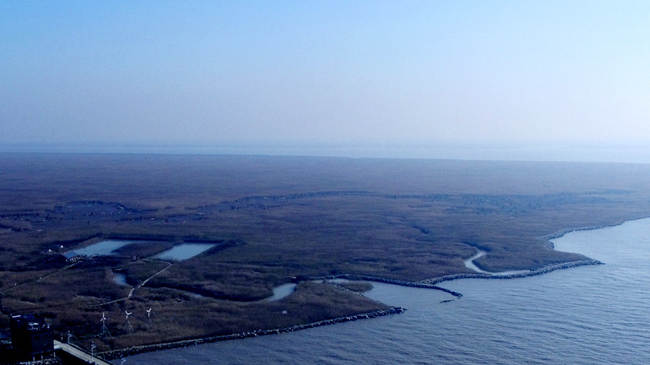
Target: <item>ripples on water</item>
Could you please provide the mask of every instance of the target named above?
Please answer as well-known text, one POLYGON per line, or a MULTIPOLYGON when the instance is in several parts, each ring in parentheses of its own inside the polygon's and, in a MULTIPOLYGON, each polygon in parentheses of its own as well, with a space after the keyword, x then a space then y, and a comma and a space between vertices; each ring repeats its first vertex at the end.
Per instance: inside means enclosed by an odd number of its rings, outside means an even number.
POLYGON ((535 364, 549 363, 572 364, 650 364, 650 218, 615 227, 571 233, 554 241, 558 250, 576 252, 603 261, 606 265, 581 267, 528 278, 509 280, 490 280, 468 279, 446 283, 442 286, 464 293, 463 299, 441 304, 441 300, 451 298, 440 291, 376 284, 369 296, 388 304, 409 308, 404 314, 310 329, 293 333, 240 340, 138 355, 129 358, 127 364, 213 364, 288 363, 354 364, 363 363, 386 364, 404 363, 413 364, 448 363, 535 364))

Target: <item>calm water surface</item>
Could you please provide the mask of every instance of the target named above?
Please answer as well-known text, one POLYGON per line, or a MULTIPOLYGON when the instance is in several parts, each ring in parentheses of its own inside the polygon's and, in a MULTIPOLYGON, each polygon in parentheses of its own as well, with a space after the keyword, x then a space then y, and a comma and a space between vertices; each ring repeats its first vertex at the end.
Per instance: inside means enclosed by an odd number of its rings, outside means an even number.
POLYGON ((276 301, 288 296, 294 292, 296 285, 297 284, 291 283, 286 283, 288 284, 283 284, 273 288, 273 294, 272 296, 265 299, 263 300, 268 301, 276 301))
POLYGON ((175 246, 156 255, 154 257, 162 260, 181 261, 186 260, 190 258, 198 255, 205 251, 206 251, 215 246, 215 244, 197 243, 183 243, 175 246))
POLYGON ((528 278, 509 280, 490 280, 468 279, 446 283, 442 286, 464 293, 463 299, 445 303, 439 302, 452 297, 439 291, 378 284, 368 295, 383 302, 408 308, 404 314, 317 328, 293 333, 226 342, 138 355, 128 358, 125 364, 199 364, 298 363, 345 364, 371 363, 376 364, 484 363, 499 364, 545 363, 564 364, 650 364, 650 218, 626 223, 616 227, 570 233, 554 241, 558 250, 582 253, 607 265, 581 267, 528 278))
POLYGON ((95 243, 83 248, 76 249, 69 251, 64 254, 67 257, 75 255, 88 256, 90 257, 95 256, 104 256, 113 254, 114 251, 129 244, 134 243, 133 241, 121 240, 105 240, 95 243))
POLYGON ((121 286, 129 286, 126 279, 126 275, 122 273, 113 273, 113 282, 121 286))
MULTIPOLYGON (((152 257, 163 260, 176 261, 183 261, 198 255, 217 245, 212 243, 203 243, 187 242, 176 245, 152 257)), ((147 241, 119 240, 104 240, 82 248, 72 250, 64 253, 65 257, 71 257, 77 255, 92 257, 93 256, 105 256, 115 254, 115 251, 127 245, 147 241)))

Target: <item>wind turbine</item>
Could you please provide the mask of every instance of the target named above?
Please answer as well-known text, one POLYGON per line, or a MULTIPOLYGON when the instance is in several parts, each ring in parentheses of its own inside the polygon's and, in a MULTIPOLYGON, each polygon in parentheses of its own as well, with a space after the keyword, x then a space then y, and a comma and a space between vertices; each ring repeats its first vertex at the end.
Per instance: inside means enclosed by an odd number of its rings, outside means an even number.
POLYGON ((132 312, 128 312, 128 310, 125 310, 125 320, 127 325, 127 329, 131 332, 133 331, 133 327, 131 324, 129 319, 132 314, 133 314, 132 312))
POLYGON ((106 325, 106 323, 108 319, 106 316, 105 312, 102 312, 102 316, 100 320, 100 321, 102 325, 100 336, 105 336, 107 333, 110 338, 111 334, 106 325))
POLYGON ((146 308, 147 318, 150 320, 152 309, 150 306, 147 310, 146 308))

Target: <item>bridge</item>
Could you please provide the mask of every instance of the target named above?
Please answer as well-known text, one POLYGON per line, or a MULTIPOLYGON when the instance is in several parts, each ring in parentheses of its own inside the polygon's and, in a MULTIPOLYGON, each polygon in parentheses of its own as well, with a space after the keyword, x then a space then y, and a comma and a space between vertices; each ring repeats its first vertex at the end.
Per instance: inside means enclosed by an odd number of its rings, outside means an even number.
POLYGON ((85 362, 88 364, 103 365, 112 365, 108 362, 93 356, 89 354, 84 350, 73 345, 54 340, 54 350, 57 352, 61 351, 75 358, 85 362))

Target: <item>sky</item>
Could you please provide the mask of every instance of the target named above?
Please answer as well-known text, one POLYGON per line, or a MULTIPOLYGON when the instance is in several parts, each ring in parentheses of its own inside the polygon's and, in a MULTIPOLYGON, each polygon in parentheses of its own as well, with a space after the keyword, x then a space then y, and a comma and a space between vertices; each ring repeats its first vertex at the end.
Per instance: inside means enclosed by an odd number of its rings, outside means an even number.
POLYGON ((246 152, 290 147, 303 154, 306 147, 319 146, 319 154, 345 153, 361 146, 388 146, 383 154, 405 154, 406 149, 478 146, 521 150, 535 145, 542 152, 550 145, 558 151, 575 148, 621 147, 650 155, 650 63, 650 1, 501 1, 497 0, 411 1, 281 1, 4 1, 0 2, 0 145, 68 145, 227 146, 246 152))

